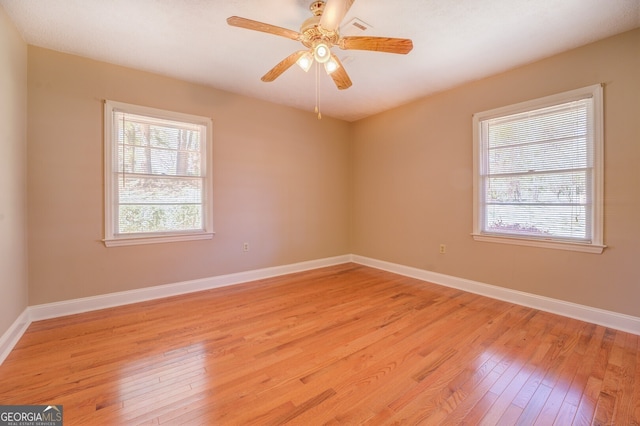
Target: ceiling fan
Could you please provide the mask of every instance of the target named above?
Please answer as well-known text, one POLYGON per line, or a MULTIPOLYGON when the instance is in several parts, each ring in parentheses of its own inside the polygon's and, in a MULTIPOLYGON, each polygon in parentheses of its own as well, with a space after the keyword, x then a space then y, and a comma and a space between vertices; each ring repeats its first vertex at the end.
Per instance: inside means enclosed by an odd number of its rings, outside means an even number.
POLYGON ((344 50, 363 50, 402 54, 406 54, 412 50, 413 44, 410 39, 362 36, 341 36, 338 31, 340 24, 355 0, 328 0, 326 1, 313 1, 310 6, 313 16, 305 21, 302 25, 299 32, 265 23, 236 16, 229 17, 226 22, 232 26, 263 32, 284 37, 301 42, 307 48, 293 53, 279 63, 264 75, 261 80, 265 82, 272 82, 295 63, 305 70, 309 70, 315 60, 319 64, 323 64, 327 73, 331 76, 338 89, 343 90, 349 88, 352 83, 346 71, 337 56, 331 52, 331 47, 336 46, 344 50))

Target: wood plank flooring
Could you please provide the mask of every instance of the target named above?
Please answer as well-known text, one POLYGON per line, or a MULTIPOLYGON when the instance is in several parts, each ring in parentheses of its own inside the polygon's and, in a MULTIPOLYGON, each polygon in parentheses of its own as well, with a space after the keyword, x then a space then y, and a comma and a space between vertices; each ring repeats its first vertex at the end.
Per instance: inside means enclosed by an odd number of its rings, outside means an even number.
POLYGON ((207 424, 212 425, 328 424, 567 425, 640 425, 640 345, 638 336, 352 264, 345 264, 245 284, 33 323, 0 368, 0 404, 63 404, 65 425, 207 424))

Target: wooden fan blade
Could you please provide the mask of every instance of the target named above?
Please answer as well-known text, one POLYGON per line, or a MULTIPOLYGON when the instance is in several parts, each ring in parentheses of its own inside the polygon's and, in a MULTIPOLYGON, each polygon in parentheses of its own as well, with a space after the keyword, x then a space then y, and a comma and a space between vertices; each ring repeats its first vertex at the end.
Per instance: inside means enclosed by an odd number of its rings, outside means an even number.
POLYGON ((337 30, 345 16, 351 7, 355 0, 328 0, 325 5, 319 24, 322 27, 326 30, 331 31, 337 30))
POLYGON ((279 63, 273 68, 264 75, 261 79, 264 82, 272 82, 295 63, 300 57, 306 53, 305 49, 294 53, 290 55, 279 63))
POLYGON ((339 90, 343 90, 347 89, 352 86, 352 82, 349 77, 344 67, 336 55, 332 55, 333 60, 340 66, 333 72, 330 75, 339 90))
POLYGON ((300 40, 301 34, 295 31, 273 25, 236 16, 232 16, 227 19, 227 23, 232 26, 263 32, 288 38, 294 40, 300 40))
POLYGON ((379 37, 357 36, 348 36, 341 39, 338 44, 341 49, 350 50, 365 50, 376 51, 399 54, 407 54, 412 50, 413 46, 412 40, 408 39, 395 38, 379 37))

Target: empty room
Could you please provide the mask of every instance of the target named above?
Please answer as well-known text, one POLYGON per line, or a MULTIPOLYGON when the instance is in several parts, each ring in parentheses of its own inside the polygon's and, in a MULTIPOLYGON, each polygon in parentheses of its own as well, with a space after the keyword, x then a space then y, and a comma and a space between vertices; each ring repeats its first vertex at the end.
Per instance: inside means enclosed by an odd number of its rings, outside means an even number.
POLYGON ((143 424, 232 425, 327 424, 640 425, 640 0, 404 0, 279 0, 189 1, 157 0, 0 0, 0 424, 131 425, 143 424))

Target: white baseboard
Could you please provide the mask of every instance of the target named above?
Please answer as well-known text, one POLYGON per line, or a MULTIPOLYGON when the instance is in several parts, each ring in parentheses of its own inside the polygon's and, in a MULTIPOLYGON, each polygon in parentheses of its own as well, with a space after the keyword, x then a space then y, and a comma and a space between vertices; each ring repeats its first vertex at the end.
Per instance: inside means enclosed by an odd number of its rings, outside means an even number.
POLYGON ((0 364, 2 364, 32 322, 47 319, 135 303, 200 291, 274 277, 282 275, 351 262, 351 255, 345 255, 321 259, 218 276, 127 291, 44 304, 29 306, 0 337, 0 364))
POLYGON ((640 318, 632 316, 596 308, 523 292, 447 275, 356 255, 351 255, 352 262, 429 282, 520 305, 600 325, 635 334, 640 336, 640 318))
POLYGON ((31 322, 29 317, 28 306, 19 316, 2 336, 0 336, 0 365, 1 365, 27 329, 31 322))
POLYGON ((32 321, 47 319, 146 301, 232 285, 345 263, 352 262, 433 283, 557 314, 640 335, 640 318, 614 312, 549 298, 420 269, 355 255, 345 255, 334 257, 224 275, 189 281, 108 294, 45 304, 30 306, 21 314, 0 338, 0 365, 4 361, 32 321))
POLYGON ((321 259, 230 274, 182 282, 144 288, 58 302, 29 306, 30 319, 34 321, 52 318, 141 302, 200 291, 216 288, 298 272, 350 262, 351 255, 345 255, 321 259))

